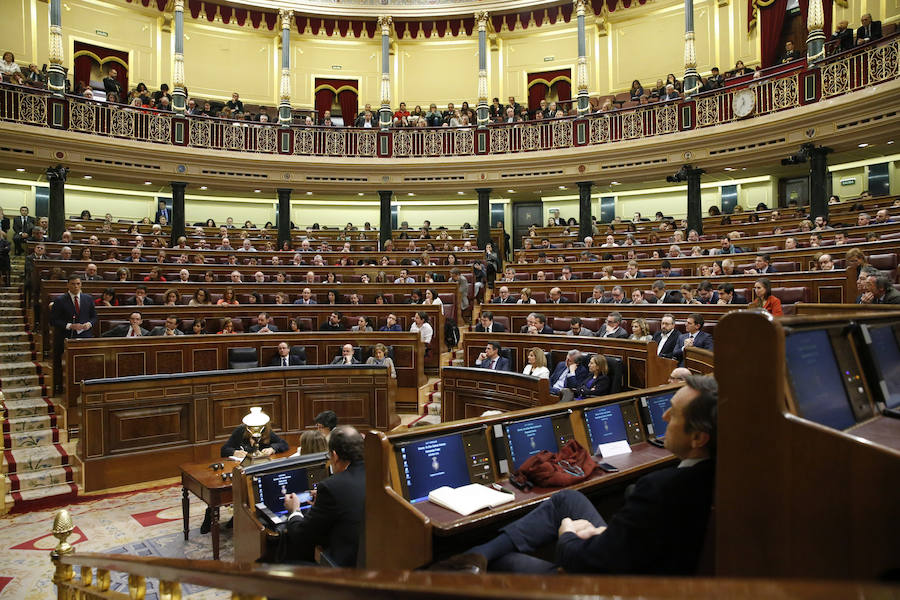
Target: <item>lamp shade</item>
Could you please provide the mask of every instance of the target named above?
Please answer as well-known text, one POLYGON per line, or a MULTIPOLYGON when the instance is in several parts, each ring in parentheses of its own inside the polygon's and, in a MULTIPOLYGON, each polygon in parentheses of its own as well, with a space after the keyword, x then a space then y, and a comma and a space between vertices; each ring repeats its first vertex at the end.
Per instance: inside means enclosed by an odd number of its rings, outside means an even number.
POLYGON ((269 416, 262 412, 262 407, 250 407, 250 413, 245 416, 242 420, 243 424, 249 427, 261 427, 267 424, 270 420, 269 416))

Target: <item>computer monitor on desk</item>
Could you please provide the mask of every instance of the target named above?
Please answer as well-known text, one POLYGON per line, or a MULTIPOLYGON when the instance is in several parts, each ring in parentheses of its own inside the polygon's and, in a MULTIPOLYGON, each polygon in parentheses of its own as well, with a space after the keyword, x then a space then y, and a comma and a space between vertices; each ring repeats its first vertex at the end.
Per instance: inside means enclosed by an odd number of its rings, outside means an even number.
POLYGON ((884 404, 887 414, 894 416, 900 416, 900 324, 883 323, 879 324, 864 324, 860 327, 865 347, 868 351, 867 363, 870 367, 871 387, 877 401, 884 404))
POLYGON ((504 473, 515 472, 530 457, 544 450, 556 452, 570 440, 574 437, 569 416, 570 410, 563 413, 504 423, 499 429, 495 428, 495 436, 503 438, 506 457, 500 461, 500 471, 504 473))
POLYGON ((640 404, 646 426, 648 438, 660 441, 664 439, 668 423, 663 419, 663 415, 671 406, 671 400, 675 393, 674 391, 664 393, 640 398, 640 404))
POLYGON ((474 429, 441 436, 424 437, 397 444, 394 449, 398 467, 403 496, 412 503, 427 500, 430 492, 444 486, 455 488, 474 483, 490 484, 496 479, 490 461, 487 440, 484 426, 474 429))
POLYGON ((301 511, 308 510, 312 503, 312 491, 318 483, 328 477, 327 456, 324 452, 301 457, 305 460, 297 460, 290 458, 271 462, 260 466, 269 468, 263 471, 249 472, 255 505, 258 513, 273 529, 284 523, 289 515, 284 507, 284 497, 291 492, 301 497, 301 511))
POLYGON ((841 327, 829 329, 795 329, 785 328, 785 351, 792 409, 801 417, 838 430, 844 430, 874 415, 861 371, 852 349, 849 336, 841 327))

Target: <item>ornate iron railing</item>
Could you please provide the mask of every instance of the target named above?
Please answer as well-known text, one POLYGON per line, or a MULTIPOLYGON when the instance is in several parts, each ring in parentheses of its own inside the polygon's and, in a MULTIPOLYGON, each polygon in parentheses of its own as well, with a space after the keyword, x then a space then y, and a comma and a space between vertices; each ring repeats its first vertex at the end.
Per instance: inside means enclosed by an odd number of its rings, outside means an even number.
POLYGON ((0 121, 10 122, 138 141, 214 150, 305 156, 377 158, 419 158, 507 154, 597 145, 646 138, 709 127, 798 107, 900 77, 900 34, 826 59, 810 69, 803 61, 786 69, 779 67, 760 79, 745 77, 723 89, 700 94, 686 100, 663 102, 593 114, 587 117, 491 125, 486 128, 399 128, 383 131, 372 129, 293 126, 188 116, 90 100, 71 96, 55 96, 41 90, 7 85, 0 86, 0 121), (745 94, 749 88, 753 96, 752 116, 736 116, 733 109, 736 94, 745 94))

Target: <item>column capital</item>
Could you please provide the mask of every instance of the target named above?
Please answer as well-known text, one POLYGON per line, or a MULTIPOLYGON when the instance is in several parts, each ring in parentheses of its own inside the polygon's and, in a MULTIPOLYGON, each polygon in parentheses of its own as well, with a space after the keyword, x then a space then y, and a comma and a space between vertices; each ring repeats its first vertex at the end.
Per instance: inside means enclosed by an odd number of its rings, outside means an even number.
POLYGON ((281 26, 282 30, 289 29, 291 28, 291 20, 293 16, 293 11, 283 9, 279 9, 279 17, 281 21, 281 26))
POLYGON ((577 17, 581 17, 585 16, 586 6, 586 0, 573 0, 574 8, 577 17))
POLYGON ((388 15, 379 16, 377 22, 383 36, 387 36, 390 35, 390 30, 393 21, 392 16, 388 15))
POLYGON ((55 167, 52 166, 47 168, 46 173, 47 177, 50 182, 65 182, 70 168, 60 165, 56 165, 55 167))
POLYGON ((489 15, 488 11, 478 11, 473 14, 477 24, 478 31, 486 31, 489 15))
POLYGON ((184 10, 184 0, 174 0, 173 8, 173 12, 183 12, 184 10))

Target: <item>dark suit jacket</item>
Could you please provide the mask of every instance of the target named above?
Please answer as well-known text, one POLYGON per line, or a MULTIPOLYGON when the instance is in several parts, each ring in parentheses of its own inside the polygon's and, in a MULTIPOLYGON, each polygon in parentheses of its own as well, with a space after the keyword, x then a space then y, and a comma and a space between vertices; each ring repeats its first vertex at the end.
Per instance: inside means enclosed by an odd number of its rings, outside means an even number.
MULTIPOLYGON (((694 341, 694 347, 713 351, 713 336, 700 330, 695 336, 694 341)), ((679 337, 673 356, 680 363, 684 360, 683 349, 685 340, 690 336, 686 333, 679 337)))
MULTIPOLYGON (((506 332, 505 326, 502 324, 495 321, 491 326, 492 332, 506 332)), ((474 332, 485 332, 485 329, 480 322, 475 326, 474 332)))
MULTIPOLYGON (((249 328, 249 333, 258 333, 262 327, 257 324, 258 325, 254 325, 249 328)), ((273 324, 269 324, 268 327, 271 332, 278 332, 278 327, 273 324)))
POLYGON ((735 292, 732 296, 732 301, 728 304, 746 304, 747 302, 745 298, 741 295, 735 292))
MULTIPOLYGON (((510 371, 510 364, 508 359, 500 355, 497 360, 496 368, 493 370, 500 371, 510 371)), ((488 369, 490 369, 491 359, 486 359, 477 365, 478 367, 488 369)))
MULTIPOLYGON (((240 425, 234 429, 232 433, 220 450, 220 456, 223 458, 233 456, 235 451, 242 450, 249 452, 253 449, 249 442, 244 443, 244 435, 245 425, 240 425)), ((277 453, 286 452, 289 448, 288 443, 283 440, 272 431, 268 445, 262 442, 258 445, 260 449, 272 448, 277 453)))
POLYGON ((164 213, 159 208, 156 212, 154 223, 160 223, 160 217, 165 214, 167 221, 171 226, 172 222, 172 211, 167 208, 164 213))
POLYGON ((852 49, 854 44, 854 40, 853 31, 848 28, 840 32, 834 32, 831 39, 840 41, 839 47, 841 51, 852 49))
POLYGON ((555 301, 550 300, 547 302, 554 304, 569 303, 569 299, 564 296, 561 296, 558 302, 553 302, 555 301))
MULTIPOLYGON (((166 335, 166 329, 164 325, 160 325, 153 328, 150 332, 150 336, 162 336, 166 335)), ((174 336, 183 335, 182 331, 176 328, 174 331, 174 336)))
MULTIPOLYGON (((146 295, 143 302, 143 306, 149 306, 154 304, 153 299, 146 295)), ((132 297, 124 304, 129 305, 137 305, 135 297, 132 297)))
POLYGON ((638 480, 622 508, 609 520, 607 531, 584 541, 571 532, 560 537, 556 549, 556 560, 568 573, 592 573, 675 575, 692 574, 696 572, 703 547, 713 497, 715 466, 714 460, 705 460, 691 467, 662 469, 645 476, 638 480))
MULTIPOLYGON (((330 364, 333 365, 339 365, 344 364, 344 357, 341 355, 334 358, 330 364)), ((354 356, 352 359, 351 364, 360 364, 360 361, 354 356)))
POLYGON ((31 216, 22 217, 21 215, 16 215, 13 220, 13 228, 14 234, 20 234, 24 232, 29 234, 35 225, 35 219, 31 216))
MULTIPOLYGON (((661 357, 668 358, 672 358, 680 336, 676 329, 671 333, 659 354, 661 357)), ((662 332, 658 331, 653 336, 653 341, 659 343, 662 338, 662 332)))
POLYGON ((617 329, 616 332, 608 336, 606 336, 607 326, 606 324, 603 324, 595 335, 597 337, 609 337, 616 338, 627 339, 630 335, 627 330, 620 325, 617 329))
POLYGON ((499 295, 491 299, 491 303, 498 303, 515 304, 517 299, 511 294, 504 300, 499 295))
MULTIPOLYGON (((537 331, 538 334, 544 334, 551 335, 555 333, 553 329, 546 324, 543 329, 537 331)), ((529 326, 525 325, 520 328, 520 333, 527 334, 528 332, 528 327, 529 326)))
POLYGON ((881 39, 882 35, 882 28, 881 21, 872 21, 870 27, 870 34, 866 36, 866 29, 863 25, 857 29, 856 36, 857 40, 867 38, 871 40, 881 39))
POLYGON ((800 51, 794 50, 790 52, 786 52, 782 55, 781 62, 786 63, 791 62, 795 60, 799 60, 801 57, 800 51))
POLYGON ((356 567, 360 533, 363 527, 365 511, 365 465, 361 462, 351 464, 346 470, 326 479, 317 485, 316 501, 303 518, 296 516, 288 520, 287 527, 288 540, 294 555, 304 559, 310 557, 315 546, 322 546, 336 564, 343 567, 356 567))
MULTIPOLYGON (((288 364, 291 366, 299 366, 304 365, 300 359, 297 355, 290 354, 288 357, 288 364)), ((276 354, 269 362, 269 366, 281 366, 281 356, 276 354)))
POLYGON ((315 298, 310 298, 309 301, 304 301, 301 297, 293 302, 293 304, 304 305, 304 304, 309 305, 317 304, 315 298))
MULTIPOLYGON (((124 337, 127 335, 130 328, 130 324, 120 324, 101 334, 101 337, 124 337)), ((150 332, 142 327, 140 327, 140 331, 142 336, 146 336, 150 335, 150 332)))
POLYGON ((115 93, 118 97, 119 101, 120 102, 124 103, 125 99, 122 94, 122 87, 120 83, 115 79, 111 77, 107 77, 103 79, 104 90, 107 94, 111 92, 115 93))
MULTIPOLYGON (((590 377, 590 373, 585 366, 579 364, 576 368, 575 373, 571 374, 566 377, 564 387, 577 388, 581 387, 590 377)), ((558 379, 567 368, 565 361, 561 361, 556 366, 550 376, 549 381, 551 389, 551 393, 558 379)))
POLYGON ((75 306, 70 296, 67 292, 54 299, 50 315, 50 320, 53 327, 63 330, 63 334, 59 336, 60 344, 64 338, 89 338, 94 337, 94 331, 98 325, 98 317, 93 298, 89 295, 82 292, 79 296, 79 310, 77 316, 75 312, 75 306), (65 330, 66 325, 73 322, 80 323, 91 323, 92 327, 81 332, 69 331, 65 330))

